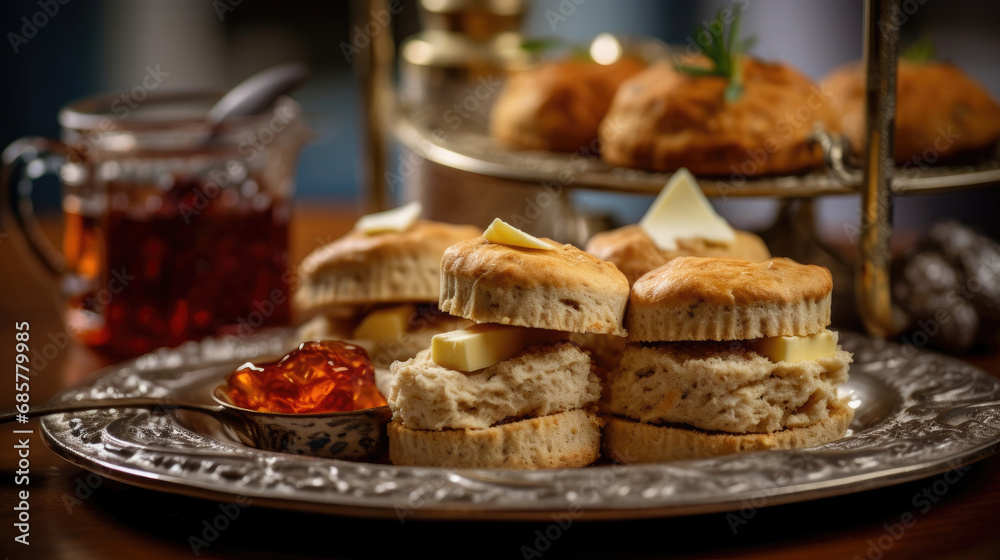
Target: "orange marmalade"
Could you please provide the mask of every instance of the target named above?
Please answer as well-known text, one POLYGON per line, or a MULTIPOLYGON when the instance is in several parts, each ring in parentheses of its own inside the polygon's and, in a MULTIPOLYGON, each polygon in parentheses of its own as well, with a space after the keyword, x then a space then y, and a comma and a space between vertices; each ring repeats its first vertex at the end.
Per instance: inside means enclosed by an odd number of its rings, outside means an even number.
POLYGON ((316 413, 350 411, 385 406, 386 402, 375 385, 374 368, 366 351, 354 345, 335 341, 311 341, 301 343, 297 348, 277 361, 257 364, 245 363, 227 376, 227 394, 236 406, 256 411, 286 413, 316 413))

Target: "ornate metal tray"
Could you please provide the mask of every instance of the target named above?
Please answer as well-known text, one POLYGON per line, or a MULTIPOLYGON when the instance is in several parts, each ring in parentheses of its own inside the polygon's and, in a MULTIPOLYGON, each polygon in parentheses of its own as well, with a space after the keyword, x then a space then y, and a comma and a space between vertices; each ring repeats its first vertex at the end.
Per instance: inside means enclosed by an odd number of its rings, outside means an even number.
MULTIPOLYGON (((118 409, 51 415, 41 422, 47 445, 68 461, 116 480, 143 487, 218 500, 231 500, 241 495, 257 505, 343 515, 386 518, 551 520, 553 514, 569 514, 575 518, 610 519, 670 516, 754 508, 861 491, 929 476, 981 459, 1000 448, 1000 380, 953 358, 843 332, 842 345, 855 354, 850 380, 845 388, 857 413, 848 435, 837 442, 805 450, 760 452, 712 459, 649 465, 608 465, 557 471, 465 470, 399 467, 390 464, 358 463, 260 451, 246 447, 226 435, 216 421, 198 413, 118 409)), ((248 339, 211 339, 157 352, 101 370, 89 383, 56 396, 59 401, 114 397, 157 396, 208 401, 208 390, 236 365, 250 357, 283 353, 287 344, 283 331, 248 339)))
MULTIPOLYGON (((404 107, 401 115, 394 124, 394 134, 407 148, 420 156, 443 166, 480 175, 537 184, 552 183, 586 189, 652 195, 658 194, 672 174, 613 166, 598 158, 594 147, 584 147, 576 153, 565 153, 514 149, 490 137, 487 132, 474 126, 455 132, 447 133, 426 123, 425 111, 412 111, 404 107)), ((802 197, 858 193, 863 179, 861 171, 849 155, 848 147, 840 136, 816 131, 813 136, 824 152, 825 168, 798 175, 765 176, 748 178, 738 174, 721 177, 699 177, 699 184, 707 195, 725 197, 753 197, 757 196, 802 197)), ((893 194, 930 193, 1000 183, 1000 145, 975 161, 949 165, 909 164, 895 168, 890 188, 893 194)))

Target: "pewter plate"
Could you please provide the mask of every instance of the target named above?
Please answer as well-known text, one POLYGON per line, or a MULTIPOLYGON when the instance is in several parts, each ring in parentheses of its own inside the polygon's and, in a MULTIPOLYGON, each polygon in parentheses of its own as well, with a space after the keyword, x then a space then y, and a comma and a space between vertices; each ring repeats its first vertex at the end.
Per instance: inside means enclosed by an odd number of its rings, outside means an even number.
MULTIPOLYGON (((711 459, 648 465, 610 465, 554 471, 473 470, 401 467, 388 464, 357 463, 262 451, 246 447, 226 435, 214 421, 196 413, 118 409, 52 415, 41 422, 47 444, 68 461, 113 479, 147 488, 218 500, 246 496, 256 505, 342 515, 386 518, 551 520, 552 514, 570 512, 577 518, 606 519, 657 517, 736 510, 749 504, 759 507, 851 493, 930 476, 980 459, 1000 449, 1000 380, 953 358, 843 332, 840 340, 856 359, 845 389, 857 414, 845 439, 803 450, 758 452, 711 459)), ((212 339, 154 353, 104 369, 87 384, 56 396, 57 400, 70 401, 96 398, 148 396, 203 399, 224 374, 249 357, 282 354, 288 345, 283 331, 248 339, 212 339)))

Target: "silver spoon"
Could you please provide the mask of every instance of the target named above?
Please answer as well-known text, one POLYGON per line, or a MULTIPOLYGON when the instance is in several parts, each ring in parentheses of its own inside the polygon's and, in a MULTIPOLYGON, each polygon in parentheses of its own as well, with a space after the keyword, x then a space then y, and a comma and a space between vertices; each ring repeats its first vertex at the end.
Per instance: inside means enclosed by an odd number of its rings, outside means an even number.
POLYGON ((202 143, 209 143, 218 135, 218 131, 223 121, 235 117, 259 114, 272 105, 279 97, 292 91, 304 83, 309 78, 309 71, 305 65, 297 63, 289 63, 271 67, 258 73, 245 80, 226 93, 207 113, 205 119, 209 126, 209 133, 202 143))
POLYGON ((216 405, 201 404, 158 398, 118 398, 50 404, 31 408, 23 414, 11 409, 0 411, 0 424, 44 415, 114 408, 145 408, 163 410, 190 410, 208 414, 220 421, 224 427, 246 445, 266 450, 349 460, 378 459, 383 455, 387 446, 386 426, 392 414, 388 406, 354 411, 303 414, 264 412, 245 409, 233 404, 221 385, 210 394, 216 405))
POLYGON ((87 401, 67 402, 31 407, 26 413, 20 413, 13 409, 0 411, 0 424, 18 420, 60 413, 113 408, 145 408, 170 410, 175 409, 192 410, 215 414, 223 413, 223 405, 208 405, 180 402, 169 399, 163 399, 143 397, 135 398, 118 398, 87 401))

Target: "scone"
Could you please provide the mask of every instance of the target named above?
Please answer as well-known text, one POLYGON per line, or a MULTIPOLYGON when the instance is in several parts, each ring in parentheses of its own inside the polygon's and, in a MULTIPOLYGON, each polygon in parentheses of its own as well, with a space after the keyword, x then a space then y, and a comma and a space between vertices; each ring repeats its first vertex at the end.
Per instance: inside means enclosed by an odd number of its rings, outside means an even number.
POLYGON ((589 60, 573 58, 560 61, 543 63, 532 69, 512 74, 493 107, 490 120, 490 132, 492 136, 517 148, 537 150, 572 152, 588 146, 597 138, 598 128, 619 85, 643 69, 645 65, 636 59, 626 57, 606 66, 589 60))
POLYGON ((659 248, 648 234, 637 223, 612 230, 595 234, 586 245, 587 252, 616 265, 626 276, 631 285, 643 275, 675 258, 683 256, 710 257, 731 257, 757 262, 769 259, 771 255, 766 245, 760 237, 753 233, 734 229, 735 240, 729 244, 718 243, 699 238, 679 239, 675 250, 666 250, 659 248))
MULTIPOLYGON (((901 165, 909 164, 921 167, 954 159, 965 154, 989 150, 1000 140, 1000 106, 981 85, 955 66, 944 62, 918 63, 901 58, 897 68, 897 91, 894 142, 894 160, 901 165)), ((847 137, 855 154, 859 156, 864 148, 864 116, 865 76, 862 64, 857 62, 838 67, 823 80, 823 87, 829 94, 839 117, 842 134, 847 137)))
POLYGON ((447 249, 441 261, 442 280, 439 305, 442 310, 479 323, 471 327, 434 337, 431 348, 412 359, 390 366, 396 379, 388 400, 394 416, 388 428, 390 460, 396 465, 529 469, 578 467, 588 465, 599 457, 601 421, 595 411, 601 387, 589 354, 568 339, 570 333, 625 334, 622 323, 628 298, 628 281, 615 267, 571 246, 534 238, 497 220, 482 237, 463 241, 447 249))
POLYGON ((622 336, 626 334, 622 321, 628 296, 628 282, 615 266, 568 244, 562 245, 547 239, 541 240, 551 245, 551 250, 531 249, 490 241, 482 236, 453 245, 447 250, 441 260, 442 279, 439 306, 442 311, 477 322, 550 329, 564 332, 609 334, 622 336))
POLYGON ((387 397, 391 380, 388 367, 394 360, 411 358, 429 345, 433 335, 465 326, 470 322, 440 312, 436 305, 440 282, 440 259, 446 248, 459 241, 480 235, 481 230, 472 226, 456 225, 417 219, 420 209, 419 203, 412 203, 399 209, 362 218, 347 235, 310 253, 299 266, 299 283, 293 299, 299 313, 313 318, 299 328, 297 335, 300 340, 332 339, 349 340, 366 349, 373 362, 380 391, 387 397))
MULTIPOLYGON (((728 82, 724 77, 708 75, 695 76, 676 70, 672 62, 657 63, 621 85, 601 125, 602 158, 612 164, 658 171, 673 171, 683 166, 695 174, 744 178, 759 175, 799 173, 822 165, 822 151, 808 140, 817 124, 829 131, 835 131, 836 120, 823 93, 806 77, 788 65, 763 61, 742 56, 743 94, 733 102, 724 99, 728 82)), ((701 57, 690 60, 689 65, 708 67, 707 59, 701 57)))
POLYGON ((766 260, 772 256, 760 237, 752 233, 733 229, 725 220, 715 212, 695 180, 684 167, 674 174, 638 224, 626 226, 613 230, 596 234, 587 242, 586 251, 601 259, 612 263, 625 274, 631 285, 641 276, 677 257, 684 256, 713 257, 733 257, 755 262, 766 260), (658 235, 657 228, 666 230, 658 235))
POLYGON ((619 366, 608 375, 603 396, 609 416, 603 442, 606 453, 619 462, 655 462, 714 456, 751 450, 782 449, 819 445, 844 436, 854 412, 836 390, 847 381, 852 355, 837 346, 837 334, 825 328, 829 324, 832 277, 827 269, 778 257, 758 263, 728 258, 680 257, 645 275, 633 285, 626 320, 630 339, 619 366))

